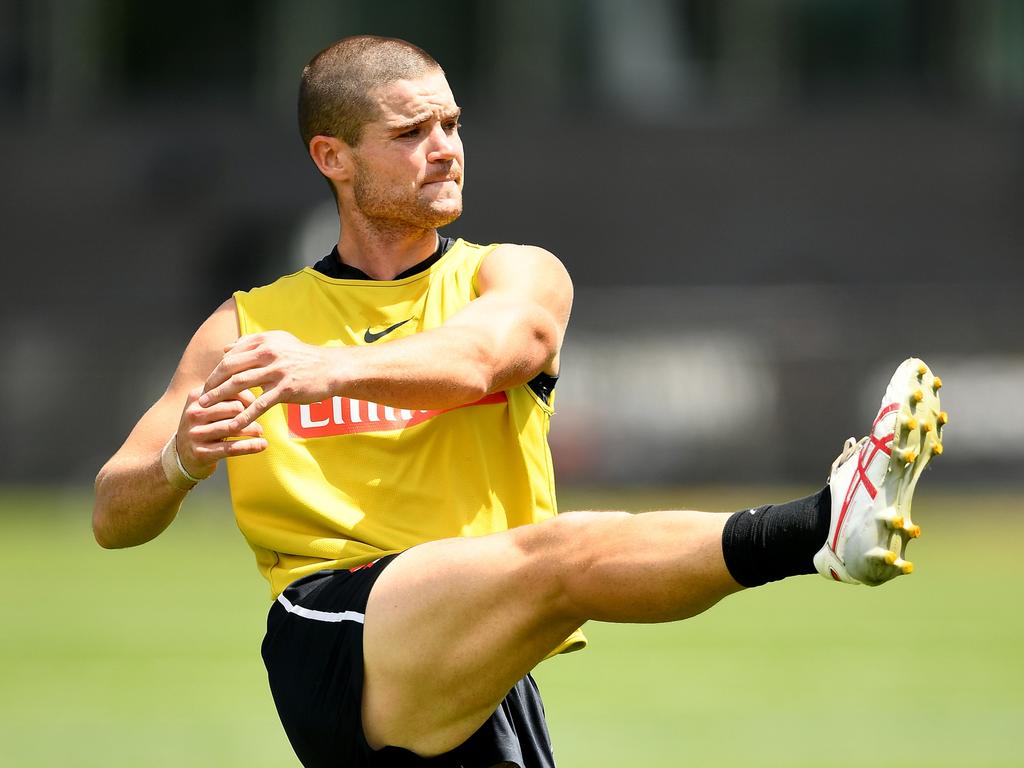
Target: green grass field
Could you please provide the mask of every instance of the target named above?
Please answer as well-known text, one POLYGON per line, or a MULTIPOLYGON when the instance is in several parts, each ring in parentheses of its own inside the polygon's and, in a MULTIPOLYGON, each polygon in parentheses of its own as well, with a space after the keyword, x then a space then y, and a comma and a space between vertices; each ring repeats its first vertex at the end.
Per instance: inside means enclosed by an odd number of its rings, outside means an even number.
MULTIPOLYGON (((918 572, 882 589, 844 587, 811 576, 733 596, 700 618, 669 626, 587 625, 591 649, 542 664, 538 670, 560 768, 616 766, 1022 766, 1024 751, 1018 731, 1024 723, 1024 620, 1017 590, 1024 579, 1022 497, 933 494, 919 497, 915 515, 925 534, 911 549, 918 572)), ((136 550, 105 552, 94 545, 89 528, 90 500, 85 494, 6 493, 0 496, 0 537, 6 586, 0 636, 0 766, 164 766, 297 766, 276 719, 258 653, 268 593, 220 495, 193 498, 174 526, 158 540, 136 550)), ((641 509, 677 505, 726 510, 787 495, 749 490, 729 494, 689 491, 624 495, 562 493, 562 506, 641 509)))

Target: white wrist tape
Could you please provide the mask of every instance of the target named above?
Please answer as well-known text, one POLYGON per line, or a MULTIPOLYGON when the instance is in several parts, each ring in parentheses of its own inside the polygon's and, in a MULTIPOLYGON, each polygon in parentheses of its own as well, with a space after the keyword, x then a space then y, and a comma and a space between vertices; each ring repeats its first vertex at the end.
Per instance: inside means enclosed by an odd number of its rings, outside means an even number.
POLYGON ((167 480, 172 487, 186 491, 191 490, 204 478, 194 476, 184 467, 176 450, 176 432, 168 440, 161 452, 161 465, 167 480))

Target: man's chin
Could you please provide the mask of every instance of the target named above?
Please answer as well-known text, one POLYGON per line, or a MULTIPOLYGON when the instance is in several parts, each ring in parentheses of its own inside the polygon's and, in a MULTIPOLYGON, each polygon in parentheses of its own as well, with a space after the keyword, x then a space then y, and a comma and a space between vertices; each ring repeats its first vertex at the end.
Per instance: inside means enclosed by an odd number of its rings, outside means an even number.
POLYGON ((433 223, 428 224, 428 228, 436 229, 447 225, 455 221, 461 216, 462 210, 461 200, 458 205, 446 206, 432 206, 430 212, 426 217, 433 223))
POLYGON ((378 211, 364 209, 360 210, 366 218, 389 228, 418 229, 437 229, 445 226, 457 220, 462 212, 461 200, 450 200, 446 201, 437 201, 426 204, 421 203, 413 208, 400 209, 396 208, 378 211))

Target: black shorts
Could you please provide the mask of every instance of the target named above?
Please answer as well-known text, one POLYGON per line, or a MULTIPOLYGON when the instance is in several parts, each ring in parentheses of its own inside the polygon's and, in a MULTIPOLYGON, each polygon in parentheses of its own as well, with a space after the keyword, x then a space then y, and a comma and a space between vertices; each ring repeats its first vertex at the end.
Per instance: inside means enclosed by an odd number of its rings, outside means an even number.
POLYGON ((369 746, 362 730, 361 709, 364 670, 362 649, 363 617, 370 591, 378 576, 396 555, 391 555, 355 570, 325 570, 290 584, 270 609, 262 653, 275 703, 288 738, 305 768, 399 768, 407 766, 432 766, 438 768, 486 768, 508 762, 526 768, 553 768, 554 763, 540 695, 534 680, 528 675, 517 683, 487 722, 462 745, 443 755, 426 759, 404 749, 389 747, 374 752, 369 746))

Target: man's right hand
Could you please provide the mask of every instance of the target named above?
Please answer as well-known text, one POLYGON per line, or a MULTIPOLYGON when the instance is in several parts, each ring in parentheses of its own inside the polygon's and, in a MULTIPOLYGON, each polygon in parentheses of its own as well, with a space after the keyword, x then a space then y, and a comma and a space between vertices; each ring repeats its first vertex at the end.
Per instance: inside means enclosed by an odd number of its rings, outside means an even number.
POLYGON ((244 389, 234 394, 234 399, 220 401, 205 407, 198 402, 204 391, 202 384, 189 391, 186 405, 182 412, 176 435, 176 446, 179 458, 184 467, 193 477, 204 478, 213 474, 218 461, 229 456, 237 456, 257 453, 268 447, 259 422, 253 422, 239 430, 232 429, 233 420, 257 399, 250 390, 244 389))

